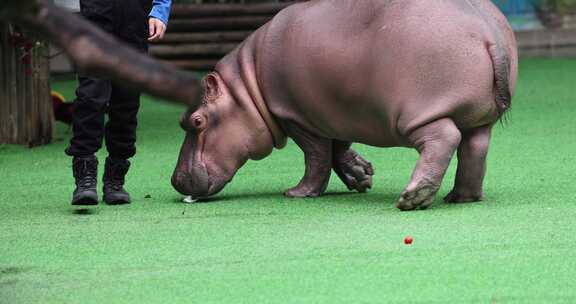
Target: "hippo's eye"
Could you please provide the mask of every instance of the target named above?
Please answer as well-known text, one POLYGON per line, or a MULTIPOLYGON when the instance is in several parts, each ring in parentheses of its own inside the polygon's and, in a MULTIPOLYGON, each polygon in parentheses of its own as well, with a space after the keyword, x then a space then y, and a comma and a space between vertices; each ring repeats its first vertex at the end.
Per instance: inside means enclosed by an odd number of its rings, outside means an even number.
POLYGON ((195 116, 191 117, 191 124, 193 128, 197 130, 201 130, 204 128, 205 124, 205 119, 201 116, 195 116))

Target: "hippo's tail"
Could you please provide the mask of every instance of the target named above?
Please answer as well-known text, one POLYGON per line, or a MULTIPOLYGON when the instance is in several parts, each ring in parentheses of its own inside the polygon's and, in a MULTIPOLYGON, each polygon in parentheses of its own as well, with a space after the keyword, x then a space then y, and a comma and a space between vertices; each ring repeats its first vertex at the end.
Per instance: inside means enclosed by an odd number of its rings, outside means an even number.
POLYGON ((498 117, 500 120, 506 112, 511 108, 511 102, 512 96, 510 88, 510 70, 511 66, 510 57, 506 51, 506 49, 496 44, 493 44, 488 47, 488 50, 492 60, 494 71, 495 102, 497 107, 498 117))

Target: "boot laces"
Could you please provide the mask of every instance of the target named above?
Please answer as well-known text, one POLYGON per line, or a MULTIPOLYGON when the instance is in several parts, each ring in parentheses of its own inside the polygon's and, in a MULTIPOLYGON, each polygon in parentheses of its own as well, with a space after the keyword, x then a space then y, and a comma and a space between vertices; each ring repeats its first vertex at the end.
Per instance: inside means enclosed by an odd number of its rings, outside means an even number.
POLYGON ((108 165, 110 166, 109 170, 108 175, 105 181, 105 185, 115 191, 121 191, 125 182, 124 178, 128 170, 128 168, 125 164, 121 163, 113 163, 113 162, 108 165))
POLYGON ((123 187, 124 182, 123 180, 115 179, 111 179, 106 182, 106 186, 111 189, 115 191, 121 191, 123 187))
POLYGON ((76 176, 79 177, 77 184, 79 187, 86 188, 90 187, 96 183, 96 166, 92 162, 88 161, 80 161, 76 168, 76 176))

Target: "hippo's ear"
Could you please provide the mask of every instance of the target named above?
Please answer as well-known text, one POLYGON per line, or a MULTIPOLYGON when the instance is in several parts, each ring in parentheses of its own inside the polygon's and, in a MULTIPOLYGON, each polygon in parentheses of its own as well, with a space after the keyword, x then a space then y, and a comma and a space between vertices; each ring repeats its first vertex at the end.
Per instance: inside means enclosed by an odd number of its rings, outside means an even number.
POLYGON ((205 76, 203 80, 204 92, 204 97, 207 102, 210 102, 216 100, 221 94, 220 87, 219 89, 218 76, 214 73, 210 73, 205 76))

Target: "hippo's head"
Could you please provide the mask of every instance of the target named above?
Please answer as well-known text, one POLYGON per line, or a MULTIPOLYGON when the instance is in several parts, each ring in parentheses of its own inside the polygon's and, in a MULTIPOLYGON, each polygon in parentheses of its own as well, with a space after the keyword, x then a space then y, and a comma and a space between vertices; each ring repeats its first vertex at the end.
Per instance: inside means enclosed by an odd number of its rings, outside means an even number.
POLYGON ((204 91, 202 105, 190 108, 181 116, 180 124, 186 133, 184 142, 181 149, 177 165, 172 177, 172 185, 179 192, 185 195, 189 195, 196 199, 208 197, 217 193, 231 180, 239 168, 249 159, 260 159, 270 154, 273 148, 272 137, 254 105, 247 102, 242 97, 232 94, 230 88, 217 73, 210 73, 203 80, 204 91))

